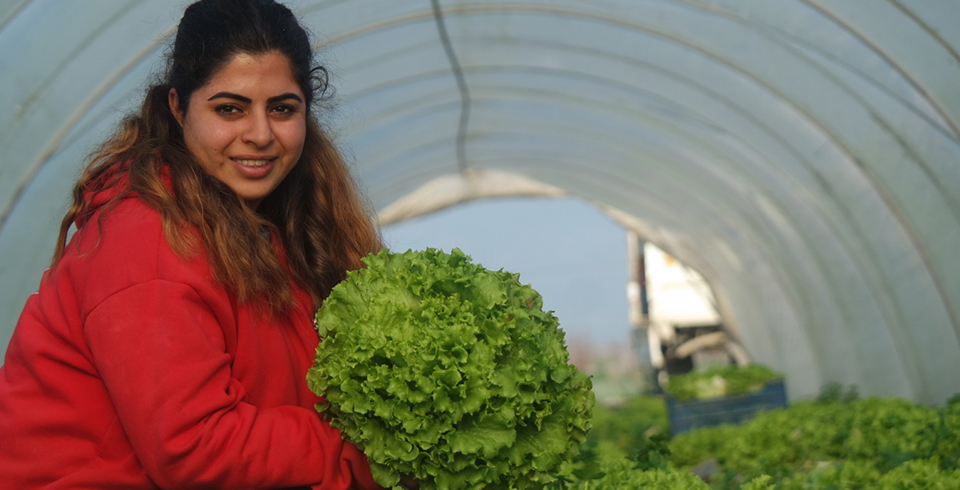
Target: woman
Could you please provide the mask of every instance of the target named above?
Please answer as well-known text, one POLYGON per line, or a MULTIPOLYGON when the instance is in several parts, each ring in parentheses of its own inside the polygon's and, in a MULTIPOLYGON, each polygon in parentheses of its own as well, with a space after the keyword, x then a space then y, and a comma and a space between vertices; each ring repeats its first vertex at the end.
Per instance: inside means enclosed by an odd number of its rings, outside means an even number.
POLYGON ((316 307, 348 270, 360 267, 360 257, 381 248, 377 233, 363 209, 339 154, 314 121, 312 104, 326 89, 325 71, 313 68, 309 38, 290 10, 270 0, 201 0, 187 8, 180 23, 164 81, 150 88, 138 114, 125 120, 116 134, 105 143, 75 187, 72 206, 64 218, 53 263, 21 315, 0 373, 0 478, 4 488, 89 489, 120 488, 274 488, 310 486, 320 489, 375 488, 365 457, 322 420, 313 407, 317 400, 304 383, 318 340, 311 320, 316 307), (72 225, 78 228, 69 243, 64 243, 72 225))

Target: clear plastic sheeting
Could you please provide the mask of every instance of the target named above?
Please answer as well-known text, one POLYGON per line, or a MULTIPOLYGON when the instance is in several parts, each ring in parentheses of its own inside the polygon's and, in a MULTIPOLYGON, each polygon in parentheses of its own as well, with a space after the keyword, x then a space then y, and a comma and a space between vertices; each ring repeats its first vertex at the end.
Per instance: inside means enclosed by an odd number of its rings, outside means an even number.
MULTIPOLYGON (((894 395, 935 404, 960 391, 960 145, 960 2, 949 0, 796 0, 744 2, 740 0, 496 1, 297 0, 291 4, 316 35, 322 61, 330 68, 337 91, 336 106, 322 116, 355 163, 357 176, 377 209, 408 217, 487 195, 566 193, 584 198, 700 273, 711 284, 725 321, 754 359, 784 371, 791 397, 812 396, 826 381, 857 385, 862 394, 894 395)), ((74 2, 15 0, 0 4, 0 240, 0 342, 8 339, 20 310, 48 262, 69 190, 85 157, 141 95, 186 2, 142 0, 74 2)))

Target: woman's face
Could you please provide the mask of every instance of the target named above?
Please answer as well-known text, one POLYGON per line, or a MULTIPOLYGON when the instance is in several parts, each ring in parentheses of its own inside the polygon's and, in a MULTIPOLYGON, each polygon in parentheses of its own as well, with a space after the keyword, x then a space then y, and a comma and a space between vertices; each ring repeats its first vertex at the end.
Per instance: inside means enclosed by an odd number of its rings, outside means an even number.
POLYGON ((182 127, 187 148, 200 165, 210 174, 231 188, 253 209, 280 184, 300 159, 306 132, 305 97, 293 76, 288 58, 277 52, 255 55, 241 53, 236 55, 205 84, 191 94, 186 112, 181 111, 175 90, 170 90, 169 101, 171 109, 182 127))

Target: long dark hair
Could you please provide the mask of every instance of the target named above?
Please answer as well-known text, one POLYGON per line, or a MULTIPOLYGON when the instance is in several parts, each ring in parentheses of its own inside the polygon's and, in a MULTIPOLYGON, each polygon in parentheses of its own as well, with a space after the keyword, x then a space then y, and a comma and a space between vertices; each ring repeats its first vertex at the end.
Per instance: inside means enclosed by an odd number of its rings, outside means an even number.
POLYGON ((125 118, 116 133, 102 145, 75 186, 72 205, 61 223, 60 238, 53 259, 54 265, 63 256, 67 234, 72 223, 88 221, 99 210, 99 221, 116 202, 133 192, 161 215, 166 239, 175 251, 185 257, 204 250, 216 279, 244 301, 256 299, 276 313, 293 304, 290 276, 309 292, 316 306, 349 271, 363 266, 359 258, 381 248, 380 238, 358 193, 342 156, 316 120, 315 107, 328 91, 327 72, 315 64, 308 34, 288 8, 272 0, 201 0, 187 7, 181 20, 163 79, 149 88, 139 111, 125 118), (294 78, 307 99, 307 131, 301 159, 275 190, 254 211, 243 205, 241 199, 226 185, 206 173, 187 150, 181 128, 168 106, 169 89, 175 89, 182 112, 187 112, 190 96, 238 53, 261 54, 278 51, 289 60, 294 78), (285 252, 286 269, 271 242, 262 236, 265 226, 279 236, 285 252), (118 185, 113 198, 102 204, 95 204, 92 196, 118 185))

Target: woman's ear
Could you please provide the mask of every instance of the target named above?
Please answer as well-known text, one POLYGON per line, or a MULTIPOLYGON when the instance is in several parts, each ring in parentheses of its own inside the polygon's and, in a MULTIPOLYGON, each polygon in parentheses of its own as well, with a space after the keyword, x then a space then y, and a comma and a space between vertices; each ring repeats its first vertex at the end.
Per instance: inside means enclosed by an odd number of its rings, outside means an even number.
POLYGON ((183 115, 180 109, 179 99, 175 88, 171 88, 168 93, 168 104, 172 113, 178 122, 181 127, 183 126, 183 115))

